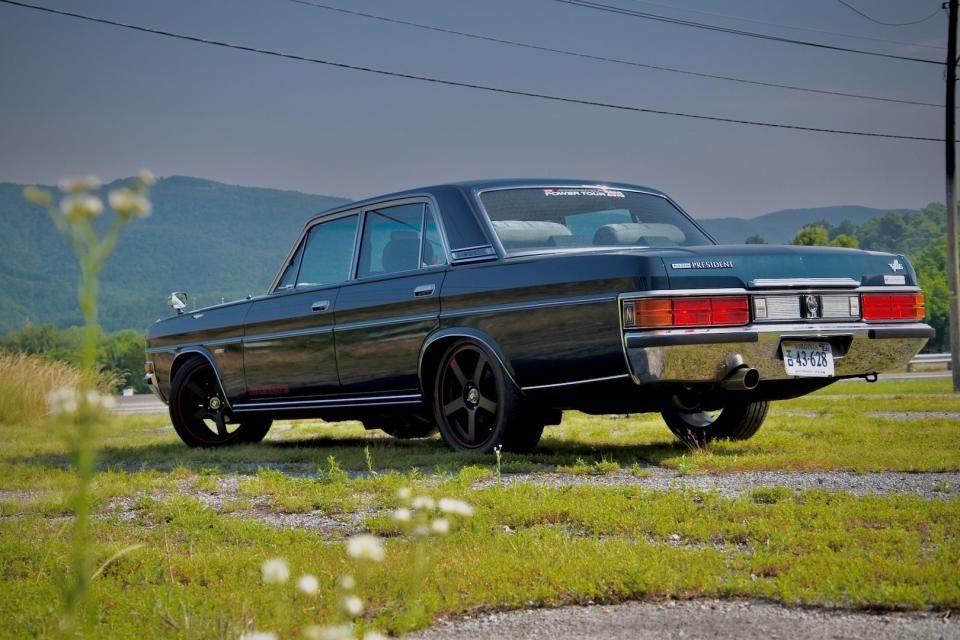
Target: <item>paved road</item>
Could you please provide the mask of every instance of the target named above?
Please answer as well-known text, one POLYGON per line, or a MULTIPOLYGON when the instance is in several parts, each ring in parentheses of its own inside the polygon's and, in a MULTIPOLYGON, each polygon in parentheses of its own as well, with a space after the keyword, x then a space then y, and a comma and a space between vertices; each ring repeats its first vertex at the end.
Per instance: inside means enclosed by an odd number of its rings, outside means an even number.
POLYGON ((113 412, 120 414, 143 414, 158 415, 167 413, 167 406, 163 403, 152 394, 138 394, 133 396, 121 396, 117 398, 117 404, 113 412))
POLYGON ((960 639, 960 622, 957 617, 938 613, 886 614, 854 612, 842 610, 791 607, 759 602, 699 600, 695 601, 655 603, 632 603, 609 606, 584 606, 527 610, 489 614, 452 621, 441 621, 426 631, 408 636, 407 640, 479 640, 509 638, 555 640, 637 640, 712 639, 765 640, 773 638, 834 638, 876 640, 893 640, 903 638, 927 638, 960 639))

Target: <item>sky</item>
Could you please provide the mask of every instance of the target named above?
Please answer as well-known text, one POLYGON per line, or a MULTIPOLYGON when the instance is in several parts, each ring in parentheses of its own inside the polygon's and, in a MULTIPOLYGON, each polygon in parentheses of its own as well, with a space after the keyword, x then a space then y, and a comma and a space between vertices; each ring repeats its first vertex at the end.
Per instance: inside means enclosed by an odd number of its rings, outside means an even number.
MULTIPOLYGON (((159 176, 189 175, 240 185, 268 187, 355 198, 448 181, 496 177, 565 178, 634 183, 662 189, 695 217, 754 216, 779 209, 854 204, 883 208, 919 208, 944 198, 943 143, 878 139, 730 124, 548 101, 381 76, 181 41, 0 4, 0 181, 49 184, 64 176, 95 174, 109 181, 147 167, 159 176)), ((369 67, 572 98, 738 119, 942 138, 943 109, 806 93, 682 75, 517 48, 327 11, 286 0, 26 0, 38 4, 191 35, 369 67)), ((621 16, 547 0, 318 0, 340 7, 457 30, 711 74, 943 104, 944 67, 778 43, 621 16)), ((622 7, 767 34, 911 57, 944 59, 947 24, 946 11, 916 26, 888 27, 872 23, 833 0, 601 0, 622 7), (831 35, 766 23, 856 35, 831 35)), ((878 20, 898 23, 926 17, 941 0, 848 0, 878 20)))

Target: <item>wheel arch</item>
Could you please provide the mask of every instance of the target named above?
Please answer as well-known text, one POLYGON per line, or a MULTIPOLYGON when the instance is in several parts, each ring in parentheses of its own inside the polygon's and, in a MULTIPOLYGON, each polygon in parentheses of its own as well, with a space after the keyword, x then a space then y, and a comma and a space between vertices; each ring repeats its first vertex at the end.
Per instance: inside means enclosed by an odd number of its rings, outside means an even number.
POLYGON ((445 328, 432 333, 424 342, 420 352, 418 363, 418 377, 424 399, 428 398, 432 389, 432 377, 438 367, 443 352, 453 343, 460 339, 468 339, 476 341, 487 348, 494 354, 506 373, 509 380, 519 389, 515 374, 510 362, 498 344, 493 338, 481 331, 470 328, 445 328))
POLYGON ((176 354, 171 364, 170 371, 170 397, 173 398, 173 381, 179 369, 192 359, 199 358, 206 360, 210 364, 227 407, 232 410, 232 408, 229 397, 222 382, 222 378, 220 370, 215 360, 207 349, 198 346, 182 349, 176 354))

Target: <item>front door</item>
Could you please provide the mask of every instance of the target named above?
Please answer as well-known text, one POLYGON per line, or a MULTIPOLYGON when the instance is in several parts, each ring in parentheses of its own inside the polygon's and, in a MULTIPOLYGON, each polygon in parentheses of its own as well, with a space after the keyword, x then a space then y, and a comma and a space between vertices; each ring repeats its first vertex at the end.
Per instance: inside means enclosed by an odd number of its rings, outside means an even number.
POLYGON ((356 280, 341 287, 337 303, 335 335, 337 359, 342 393, 347 394, 374 394, 394 392, 415 392, 419 390, 418 367, 420 349, 427 335, 438 326, 439 298, 447 262, 442 241, 430 205, 424 202, 411 202, 365 210, 356 280))
POLYGON ((336 394, 339 388, 333 332, 335 312, 342 283, 348 280, 353 261, 359 215, 354 213, 315 225, 310 229, 273 293, 265 298, 254 302, 245 322, 244 347, 244 367, 248 398, 252 401, 298 398, 336 394))

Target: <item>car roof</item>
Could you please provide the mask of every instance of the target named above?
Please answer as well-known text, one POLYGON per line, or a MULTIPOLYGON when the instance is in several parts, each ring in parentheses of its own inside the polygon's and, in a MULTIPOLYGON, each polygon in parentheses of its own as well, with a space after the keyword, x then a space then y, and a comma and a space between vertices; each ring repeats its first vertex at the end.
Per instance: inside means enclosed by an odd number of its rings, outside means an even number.
POLYGON ((616 189, 637 190, 663 196, 666 195, 659 190, 634 184, 586 179, 551 179, 547 178, 525 179, 485 179, 444 183, 389 193, 346 203, 318 213, 311 217, 311 222, 330 214, 364 206, 372 203, 426 194, 437 195, 442 192, 457 191, 465 193, 472 193, 486 190, 529 187, 564 187, 599 186, 616 189))

